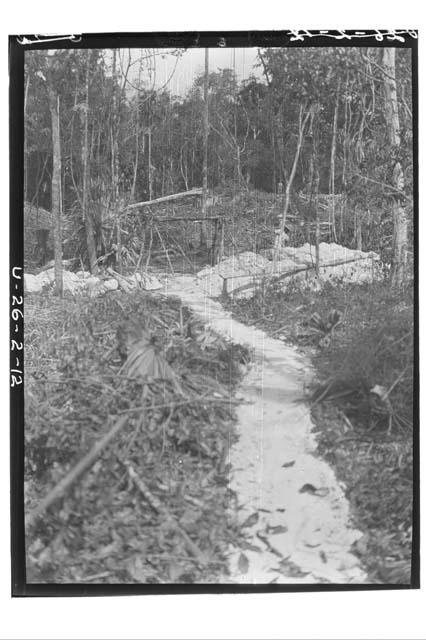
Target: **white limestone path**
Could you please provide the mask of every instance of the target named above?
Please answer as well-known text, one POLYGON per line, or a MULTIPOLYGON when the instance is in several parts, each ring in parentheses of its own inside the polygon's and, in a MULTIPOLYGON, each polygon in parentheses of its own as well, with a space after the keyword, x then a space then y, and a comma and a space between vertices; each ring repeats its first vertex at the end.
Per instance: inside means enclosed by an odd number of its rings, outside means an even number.
POLYGON ((192 276, 176 276, 165 279, 164 294, 176 296, 213 330, 237 343, 246 345, 254 350, 254 361, 243 379, 239 392, 248 402, 237 408, 237 424, 238 442, 230 449, 231 489, 235 491, 241 508, 238 512, 238 520, 242 523, 249 516, 258 521, 244 530, 254 550, 229 549, 230 575, 222 580, 235 583, 273 583, 280 584, 311 583, 355 584, 365 582, 367 578, 349 547, 362 535, 351 526, 348 503, 331 467, 315 454, 316 443, 308 404, 304 401, 306 384, 314 376, 310 363, 291 346, 266 336, 264 332, 236 321, 217 301, 213 301, 192 276), (292 577, 291 564, 300 570, 299 577, 292 577))

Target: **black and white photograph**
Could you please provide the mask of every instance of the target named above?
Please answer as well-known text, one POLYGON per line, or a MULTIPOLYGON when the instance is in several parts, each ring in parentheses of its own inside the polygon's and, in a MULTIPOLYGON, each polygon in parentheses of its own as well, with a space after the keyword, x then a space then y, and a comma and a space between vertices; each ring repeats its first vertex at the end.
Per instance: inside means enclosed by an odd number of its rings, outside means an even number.
POLYGON ((15 92, 16 126, 15 196, 11 198, 11 242, 23 243, 22 264, 11 259, 11 393, 21 404, 12 408, 12 458, 16 460, 15 527, 22 526, 25 593, 36 593, 37 586, 72 587, 85 595, 98 586, 142 585, 146 590, 179 585, 310 590, 315 588, 412 588, 418 586, 418 520, 415 475, 418 442, 417 293, 417 31, 318 32, 300 31, 243 34, 117 37, 21 38, 23 75, 15 92))

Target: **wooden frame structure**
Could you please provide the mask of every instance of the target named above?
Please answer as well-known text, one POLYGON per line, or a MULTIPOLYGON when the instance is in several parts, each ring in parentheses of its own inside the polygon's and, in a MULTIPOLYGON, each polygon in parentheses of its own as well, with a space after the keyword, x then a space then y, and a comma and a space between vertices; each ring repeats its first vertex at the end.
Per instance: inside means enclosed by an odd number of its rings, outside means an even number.
MULTIPOLYGON (((166 256, 172 273, 173 269, 169 254, 157 225, 164 222, 199 222, 201 225, 208 222, 214 225, 212 243, 209 249, 212 264, 216 264, 223 258, 224 244, 224 216, 207 216, 205 215, 193 217, 173 216, 154 216, 151 211, 150 219, 148 224, 150 237, 148 252, 145 268, 147 268, 149 264, 153 239, 153 230, 157 234, 166 256)), ((128 205, 119 212, 116 220, 117 228, 120 226, 120 218, 123 216, 143 208, 150 210, 151 207, 159 204, 172 202, 186 198, 200 197, 203 193, 202 188, 196 188, 189 191, 173 194, 155 199, 132 204, 128 205)), ((137 270, 141 264, 144 242, 143 241, 140 255, 137 264, 137 270)), ((179 250, 186 259, 190 261, 181 246, 177 243, 179 250)))

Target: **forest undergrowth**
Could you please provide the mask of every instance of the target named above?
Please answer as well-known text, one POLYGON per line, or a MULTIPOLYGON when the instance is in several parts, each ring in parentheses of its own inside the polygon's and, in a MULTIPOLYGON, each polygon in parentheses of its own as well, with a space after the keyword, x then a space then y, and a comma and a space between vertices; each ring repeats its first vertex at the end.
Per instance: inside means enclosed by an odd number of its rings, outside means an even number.
POLYGON ((392 584, 406 584, 410 582, 412 550, 413 457, 413 413, 414 295, 412 286, 394 291, 386 281, 365 285, 343 284, 334 287, 326 284, 319 292, 303 291, 295 285, 284 292, 272 286, 258 291, 252 300, 226 301, 226 305, 241 322, 263 328, 268 335, 288 341, 308 352, 316 368, 319 378, 309 392, 319 454, 330 463, 345 486, 355 525, 364 535, 354 546, 354 551, 360 558, 372 582, 392 584), (324 320, 335 310, 340 320, 326 340, 313 321, 314 313, 324 320))
POLYGON ((25 351, 26 388, 25 401, 25 504, 27 523, 27 581, 33 583, 137 583, 214 582, 226 573, 226 549, 231 542, 237 543, 242 533, 231 515, 235 499, 228 488, 227 450, 234 440, 234 389, 250 356, 245 349, 227 342, 203 327, 178 300, 142 293, 112 292, 105 296, 58 299, 50 295, 26 296, 25 351), (33 519, 34 509, 123 416, 128 416, 125 425, 82 476, 39 517, 33 519), (142 339, 135 357, 146 366, 149 360, 150 377, 130 377, 123 368, 123 345, 136 325, 142 339))

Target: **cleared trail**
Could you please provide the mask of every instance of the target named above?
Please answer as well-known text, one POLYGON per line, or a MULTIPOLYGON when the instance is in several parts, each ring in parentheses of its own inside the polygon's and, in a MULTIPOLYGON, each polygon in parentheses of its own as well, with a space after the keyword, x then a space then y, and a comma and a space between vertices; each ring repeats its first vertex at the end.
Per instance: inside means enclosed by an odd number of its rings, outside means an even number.
POLYGON ((254 349, 254 360, 238 391, 249 403, 238 406, 238 442, 230 449, 231 477, 230 488, 235 491, 242 509, 238 511, 238 520, 242 523, 250 516, 251 525, 244 529, 252 549, 244 550, 231 548, 229 558, 231 576, 222 581, 241 583, 332 583, 337 584, 362 583, 367 579, 357 559, 350 551, 351 544, 361 536, 360 532, 351 527, 349 509, 344 493, 329 465, 315 455, 316 445, 309 407, 303 400, 306 384, 314 374, 308 361, 292 347, 269 337, 261 330, 246 326, 237 321, 217 302, 209 298, 192 276, 177 276, 166 280, 164 293, 178 297, 213 330, 236 343, 244 344, 254 349))

